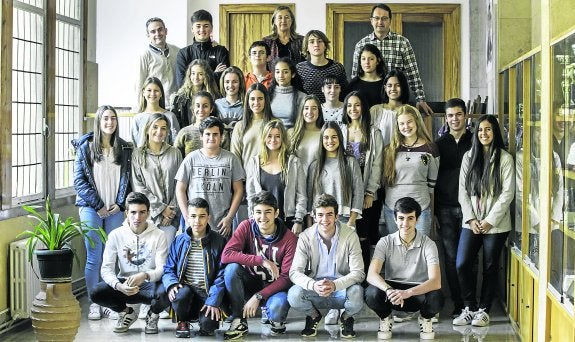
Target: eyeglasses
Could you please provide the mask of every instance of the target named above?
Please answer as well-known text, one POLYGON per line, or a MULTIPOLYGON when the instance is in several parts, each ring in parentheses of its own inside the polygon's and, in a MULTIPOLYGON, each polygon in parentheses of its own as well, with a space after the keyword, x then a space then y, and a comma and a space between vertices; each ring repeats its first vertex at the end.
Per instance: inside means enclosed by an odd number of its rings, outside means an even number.
POLYGON ((381 21, 386 22, 390 20, 390 18, 388 17, 384 17, 374 16, 370 18, 375 21, 381 21))

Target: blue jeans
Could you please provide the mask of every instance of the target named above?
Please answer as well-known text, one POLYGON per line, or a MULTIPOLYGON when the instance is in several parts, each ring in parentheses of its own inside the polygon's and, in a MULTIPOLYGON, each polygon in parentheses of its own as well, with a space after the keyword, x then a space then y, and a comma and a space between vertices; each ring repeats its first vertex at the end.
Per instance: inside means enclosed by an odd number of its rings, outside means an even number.
POLYGON ((493 234, 474 234, 472 229, 462 228, 457 253, 456 264, 462 295, 465 305, 473 311, 477 310, 476 288, 477 276, 473 271, 473 266, 477 258, 480 248, 483 247, 483 278, 479 308, 483 308, 488 313, 496 293, 498 284, 498 278, 499 260, 508 232, 493 234))
POLYGON ((463 309, 464 307, 456 266, 456 260, 459 241, 462 228, 462 212, 460 207, 446 206, 436 206, 436 215, 439 223, 441 240, 443 246, 445 259, 445 271, 448 285, 450 290, 451 296, 455 309, 463 309))
MULTIPOLYGON (((431 232, 432 220, 430 208, 426 208, 428 209, 422 210, 421 214, 417 222, 416 227, 417 231, 426 235, 429 237, 431 232)), ((387 229, 387 234, 391 234, 399 230, 395 222, 395 216, 393 210, 388 207, 384 204, 384 211, 385 221, 387 229)))
MULTIPOLYGON (((88 295, 90 295, 92 291, 101 279, 100 278, 100 272, 104 247, 104 245, 97 236, 95 232, 91 232, 87 235, 91 237, 94 243, 94 247, 91 247, 87 239, 85 239, 86 255, 85 279, 88 295)), ((99 217, 96 210, 90 207, 79 207, 79 217, 81 221, 94 228, 101 227, 108 235, 113 230, 121 226, 124 219, 124 212, 120 212, 103 219, 99 217)))
MULTIPOLYGON (((441 290, 434 290, 421 295, 416 295, 404 300, 404 306, 394 305, 389 301, 385 292, 370 284, 366 289, 365 298, 366 304, 377 314, 380 319, 384 319, 390 315, 392 310, 410 312, 420 311, 422 317, 428 319, 432 318, 442 309, 444 302, 444 298, 441 290)), ((411 288, 419 284, 408 284, 387 280, 385 281, 393 288, 403 290, 411 288)))
MULTIPOLYGON (((152 313, 158 314, 170 305, 169 300, 162 285, 161 281, 155 282, 145 282, 141 284, 139 292, 137 294, 129 296, 111 287, 103 281, 96 284, 90 295, 91 302, 107 307, 116 312, 120 312, 127 308, 127 304, 148 304, 152 313)), ((118 279, 123 283, 126 279, 118 279)))
MULTIPOLYGON (((265 285, 262 279, 248 272, 242 265, 236 263, 226 264, 224 273, 225 287, 231 304, 232 318, 239 318, 243 316, 243 308, 245 303, 245 299, 250 297, 263 289, 265 285)), ((284 290, 274 294, 267 298, 267 300, 260 302, 260 306, 266 306, 269 320, 275 322, 285 322, 290 308, 287 298, 287 294, 284 290)))
POLYGON ((314 291, 304 289, 297 285, 293 285, 288 292, 288 301, 292 307, 306 314, 306 316, 312 316, 321 309, 345 309, 347 316, 353 316, 360 312, 363 307, 364 302, 363 297, 363 287, 358 284, 354 284, 346 289, 333 292, 329 297, 323 297, 314 291))

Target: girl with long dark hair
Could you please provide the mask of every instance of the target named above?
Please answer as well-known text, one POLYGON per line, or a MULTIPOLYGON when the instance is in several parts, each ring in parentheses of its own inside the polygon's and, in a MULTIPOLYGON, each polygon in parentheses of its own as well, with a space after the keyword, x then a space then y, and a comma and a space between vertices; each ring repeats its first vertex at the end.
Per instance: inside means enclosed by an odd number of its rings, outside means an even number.
MULTIPOLYGON (((113 107, 108 105, 97 108, 93 131, 71 142, 76 152, 74 171, 74 187, 77 194, 75 203, 79 208, 79 216, 81 221, 92 227, 102 227, 108 235, 113 229, 121 226, 124 219, 123 213, 126 196, 131 190, 131 162, 132 148, 130 144, 119 137, 118 118, 116 111, 113 107)), ((92 236, 93 246, 85 240, 86 254, 85 278, 88 296, 99 281, 104 245, 96 236, 92 236)), ((88 316, 90 320, 99 320, 105 310, 96 304, 91 304, 88 316)))
POLYGON ((453 320, 453 325, 463 325, 486 326, 490 323, 489 313, 498 285, 499 258, 506 239, 512 227, 509 207, 515 195, 515 165, 512 157, 505 149, 500 127, 496 117, 492 115, 484 115, 478 119, 476 131, 473 136, 472 148, 463 157, 459 179, 459 199, 463 215, 463 225, 458 246, 456 265, 463 299, 466 307, 459 316, 453 320), (472 266, 476 263, 480 248, 483 248, 483 278, 479 306, 476 297, 477 277, 472 266))

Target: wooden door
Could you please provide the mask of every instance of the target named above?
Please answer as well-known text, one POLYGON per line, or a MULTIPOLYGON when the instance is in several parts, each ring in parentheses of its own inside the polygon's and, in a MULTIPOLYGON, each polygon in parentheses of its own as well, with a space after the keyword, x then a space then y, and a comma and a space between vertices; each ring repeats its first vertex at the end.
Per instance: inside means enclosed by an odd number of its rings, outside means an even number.
POLYGON ((272 33, 272 23, 271 19, 274 11, 277 6, 282 5, 289 6, 294 13, 295 11, 295 4, 221 4, 219 12, 220 14, 220 38, 221 44, 227 47, 230 52, 230 64, 239 67, 244 73, 252 70, 249 61, 249 47, 255 41, 259 40, 272 33))
MULTIPOLYGON (((389 4, 392 14, 391 31, 402 34, 407 25, 418 26, 412 24, 425 23, 441 23, 441 41, 437 47, 442 53, 442 63, 433 68, 433 73, 440 72, 442 79, 442 100, 460 96, 460 18, 460 5, 454 4, 435 4, 431 5, 417 4, 389 4)), ((357 41, 373 31, 369 22, 370 12, 374 4, 327 4, 326 23, 326 34, 332 42, 334 59, 345 65, 346 69, 351 67, 354 46, 357 41)), ((416 57, 422 75, 421 63, 416 50, 416 57)), ((427 89, 424 81, 424 88, 427 89)), ((414 50, 418 49, 414 45, 414 50)))

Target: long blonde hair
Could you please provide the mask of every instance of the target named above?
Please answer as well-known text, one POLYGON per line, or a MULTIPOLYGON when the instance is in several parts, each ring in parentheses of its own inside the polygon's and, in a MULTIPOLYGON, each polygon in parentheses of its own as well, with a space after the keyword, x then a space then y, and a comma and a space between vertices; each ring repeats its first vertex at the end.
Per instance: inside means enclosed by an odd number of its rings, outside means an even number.
MULTIPOLYGON (((161 121, 166 121, 166 132, 167 134, 166 139, 169 139, 171 135, 171 125, 169 120, 164 114, 160 113, 153 113, 149 118, 144 128, 144 132, 145 136, 144 140, 140 146, 135 151, 133 158, 138 160, 145 169, 146 165, 146 155, 148 154, 149 144, 149 130, 156 122, 161 121)), ((163 144, 167 144, 165 141, 163 144)))
POLYGON ((191 99, 195 93, 199 90, 194 90, 192 82, 190 78, 193 66, 198 65, 202 67, 204 71, 204 81, 203 90, 207 91, 212 94, 214 99, 221 97, 215 77, 214 73, 209 65, 207 61, 200 59, 194 59, 189 65, 186 71, 183 85, 180 88, 177 92, 178 95, 184 95, 191 99))
POLYGON ((265 124, 263 128, 262 132, 260 136, 260 151, 259 156, 260 166, 264 166, 269 163, 270 155, 269 150, 266 145, 266 139, 268 135, 272 129, 277 129, 280 131, 281 139, 281 146, 279 152, 278 159, 281 169, 281 180, 285 183, 287 176, 287 172, 289 156, 289 143, 286 129, 284 125, 281 120, 277 119, 273 119, 265 124))
POLYGON ((412 117, 416 124, 416 130, 417 138, 423 140, 425 144, 431 144, 432 140, 426 128, 421 115, 417 108, 406 104, 398 108, 397 111, 394 122, 394 133, 389 144, 384 151, 384 169, 383 178, 384 184, 390 186, 395 184, 396 173, 395 166, 396 157, 398 148, 403 144, 404 138, 399 129, 397 121, 400 115, 408 115, 412 117))
POLYGON ((304 111, 305 103, 310 100, 313 100, 316 104, 318 108, 318 117, 315 124, 318 129, 322 128, 325 122, 323 117, 323 113, 321 103, 319 99, 316 95, 311 94, 305 96, 299 109, 299 114, 296 119, 295 125, 292 132, 290 140, 290 153, 295 154, 303 138, 305 131, 305 123, 303 111, 304 111))

